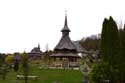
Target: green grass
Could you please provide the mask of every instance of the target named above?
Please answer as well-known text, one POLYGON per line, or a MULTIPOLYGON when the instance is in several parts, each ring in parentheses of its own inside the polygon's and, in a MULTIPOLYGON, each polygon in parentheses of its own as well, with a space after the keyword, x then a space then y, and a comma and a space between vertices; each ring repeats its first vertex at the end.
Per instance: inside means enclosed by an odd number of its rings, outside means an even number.
MULTIPOLYGON (((82 76, 83 77, 80 71, 78 70, 70 70, 56 69, 38 69, 37 67, 34 67, 30 68, 30 75, 34 75, 38 76, 38 80, 28 80, 28 83, 52 83, 56 81, 63 83, 82 83, 82 78, 83 80, 82 76)), ((2 80, 2 78, 0 78, 0 83, 16 83, 16 74, 12 69, 7 75, 6 80, 2 80)), ((24 80, 18 80, 18 83, 24 83, 24 80)))

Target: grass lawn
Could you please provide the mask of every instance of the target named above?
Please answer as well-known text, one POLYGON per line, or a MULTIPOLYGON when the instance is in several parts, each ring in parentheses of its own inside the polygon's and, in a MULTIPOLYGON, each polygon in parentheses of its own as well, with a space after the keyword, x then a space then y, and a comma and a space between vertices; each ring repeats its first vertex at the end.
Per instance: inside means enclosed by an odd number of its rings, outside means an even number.
MULTIPOLYGON (((83 80, 82 76, 83 77, 81 72, 78 70, 70 70, 56 69, 39 69, 35 67, 36 68, 31 68, 30 71, 31 74, 29 75, 33 75, 38 76, 38 79, 36 80, 28 80, 28 83, 52 83, 56 81, 63 83, 82 83, 82 78, 83 80)), ((2 80, 1 76, 0 78, 0 83, 16 83, 16 74, 12 69, 7 75, 6 80, 2 80)), ((24 81, 22 80, 18 80, 18 83, 24 83, 24 81)))

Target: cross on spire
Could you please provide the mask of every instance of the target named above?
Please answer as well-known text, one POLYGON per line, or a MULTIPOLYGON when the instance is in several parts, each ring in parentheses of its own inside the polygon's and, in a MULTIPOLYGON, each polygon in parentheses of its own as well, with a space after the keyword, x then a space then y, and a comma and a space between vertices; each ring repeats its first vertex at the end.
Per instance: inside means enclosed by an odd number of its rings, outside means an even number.
POLYGON ((65 10, 65 16, 67 16, 67 10, 65 10))

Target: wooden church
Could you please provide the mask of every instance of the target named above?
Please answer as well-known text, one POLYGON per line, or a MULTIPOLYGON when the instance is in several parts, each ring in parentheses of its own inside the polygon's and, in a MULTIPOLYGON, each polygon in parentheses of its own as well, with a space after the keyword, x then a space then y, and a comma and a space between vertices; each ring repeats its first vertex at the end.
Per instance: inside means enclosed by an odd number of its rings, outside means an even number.
POLYGON ((74 66, 78 66, 77 59, 81 57, 79 55, 78 57, 78 52, 76 46, 75 45, 71 40, 69 36, 69 32, 71 32, 71 31, 68 27, 67 19, 67 15, 65 15, 65 20, 63 29, 61 30, 62 34, 62 36, 59 42, 54 49, 54 53, 51 55, 50 56, 54 61, 54 63, 52 63, 56 66, 60 66, 63 67, 64 66, 69 67, 74 66))

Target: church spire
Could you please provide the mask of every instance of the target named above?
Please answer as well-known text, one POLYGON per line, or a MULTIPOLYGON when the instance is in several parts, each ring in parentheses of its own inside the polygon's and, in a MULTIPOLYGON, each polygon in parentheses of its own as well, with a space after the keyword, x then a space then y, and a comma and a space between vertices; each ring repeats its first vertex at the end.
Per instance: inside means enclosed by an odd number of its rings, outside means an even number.
POLYGON ((65 11, 65 18, 64 27, 61 31, 63 32, 66 31, 70 32, 70 29, 68 28, 67 17, 67 11, 65 11))
POLYGON ((67 9, 65 12, 65 21, 64 26, 67 26, 68 28, 67 21, 67 9))
MULTIPOLYGON (((61 29, 62 35, 62 37, 57 45, 54 50, 57 51, 61 51, 64 52, 62 51, 71 52, 76 52, 77 50, 74 44, 71 40, 69 36, 70 29, 68 27, 67 18, 67 14, 65 11, 65 17, 64 26, 62 30, 61 29)), ((65 55, 65 54, 64 53, 64 55, 65 55)))
POLYGON ((40 49, 40 44, 38 42, 38 49, 40 49))

